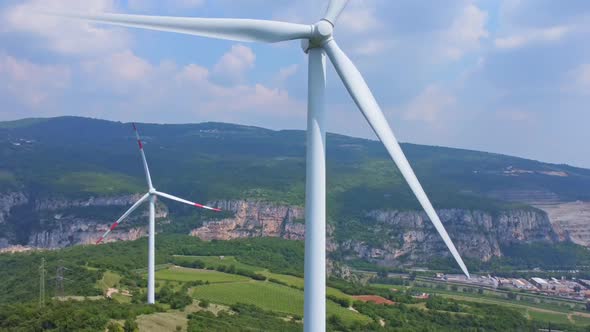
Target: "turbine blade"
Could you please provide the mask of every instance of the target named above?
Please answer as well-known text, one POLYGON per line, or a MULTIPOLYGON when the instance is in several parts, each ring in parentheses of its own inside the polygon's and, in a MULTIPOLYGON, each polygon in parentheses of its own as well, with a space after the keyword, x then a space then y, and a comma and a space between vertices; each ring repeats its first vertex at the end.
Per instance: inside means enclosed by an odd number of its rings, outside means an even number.
POLYGON ((323 19, 329 22, 334 26, 338 18, 347 5, 348 4, 349 0, 331 0, 328 6, 328 8, 325 15, 323 19))
POLYGON ((141 155, 145 173, 149 189, 153 189, 153 186, 149 169, 147 162, 147 161, 143 147, 143 144, 140 137, 136 126, 134 122, 133 125, 133 129, 134 129, 141 155))
POLYGON ((135 203, 117 220, 113 223, 109 229, 97 240, 96 244, 100 244, 107 236, 112 230, 113 230, 125 219, 144 202, 150 197, 149 193, 147 193, 135 203))
POLYGON ((383 143, 392 158, 443 240, 466 276, 469 277, 469 273, 462 259, 449 236, 411 167, 378 104, 362 76, 356 67, 339 47, 333 39, 323 46, 347 89, 357 105, 379 138, 383 143))
POLYGON ((313 26, 274 21, 243 19, 200 18, 184 17, 154 16, 103 13, 65 13, 44 11, 43 13, 48 15, 72 18, 95 22, 127 27, 148 29, 195 35, 199 36, 247 42, 263 42, 272 43, 290 40, 311 38, 313 26))
POLYGON ((194 206, 205 209, 214 211, 219 212, 222 210, 220 209, 204 205, 186 200, 166 193, 160 192, 156 192, 155 194, 162 197, 179 202, 193 206, 194 206))

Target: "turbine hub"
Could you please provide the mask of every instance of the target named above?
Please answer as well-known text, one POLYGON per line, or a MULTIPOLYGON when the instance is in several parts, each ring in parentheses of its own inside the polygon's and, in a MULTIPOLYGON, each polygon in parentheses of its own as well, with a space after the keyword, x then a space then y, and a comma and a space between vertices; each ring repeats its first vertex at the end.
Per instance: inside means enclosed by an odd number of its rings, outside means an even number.
POLYGON ((302 47, 305 53, 308 53, 309 49, 320 47, 328 40, 332 38, 333 30, 333 26, 328 20, 323 19, 318 22, 312 26, 312 38, 309 40, 302 40, 302 47))
POLYGON ((151 195, 155 195, 157 191, 155 188, 150 188, 149 190, 149 194, 151 195))
POLYGON ((313 38, 313 39, 324 40, 332 36, 333 30, 333 25, 329 22, 325 20, 320 20, 319 22, 314 25, 313 38))

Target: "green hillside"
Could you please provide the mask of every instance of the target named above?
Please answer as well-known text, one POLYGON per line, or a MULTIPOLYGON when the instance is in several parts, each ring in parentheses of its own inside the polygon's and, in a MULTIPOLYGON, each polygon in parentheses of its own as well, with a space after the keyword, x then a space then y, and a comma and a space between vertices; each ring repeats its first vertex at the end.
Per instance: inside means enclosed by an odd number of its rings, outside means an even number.
MULTIPOLYGON (((47 199, 85 199, 98 196, 114 197, 146 190, 144 174, 131 124, 76 117, 45 118, 0 122, 0 195, 10 192, 22 192, 30 198, 30 203, 13 208, 7 222, 0 224, 0 235, 13 243, 27 244, 30 234, 55 227, 54 212, 36 209, 32 202, 47 199)), ((219 123, 175 125, 139 124, 155 186, 159 189, 201 202, 236 199, 251 199, 303 206, 304 201, 305 165, 305 131, 275 131, 261 128, 219 123)), ((566 201, 590 199, 590 170, 523 159, 503 155, 449 148, 403 144, 403 148, 436 208, 458 208, 483 210, 494 214, 504 210, 530 207, 513 201, 513 196, 521 195, 566 201)), ((366 212, 377 209, 422 210, 380 142, 331 134, 327 134, 328 172, 328 222, 336 225, 335 240, 354 238, 364 241, 381 241, 368 228, 366 212)), ((214 214, 179 204, 168 204, 168 213, 173 223, 161 226, 163 232, 185 234, 207 219, 229 217, 229 213, 214 214)), ((95 218, 110 220, 122 212, 118 206, 100 207, 71 207, 58 213, 91 220, 95 218)), ((133 220, 128 220, 119 230, 136 226, 133 220)))
MULTIPOLYGON (((185 125, 167 125, 139 124, 144 139, 148 158, 157 187, 202 199, 260 198, 296 204, 303 204, 305 160, 305 133, 301 131, 274 131, 260 128, 218 123, 204 123, 185 125)), ((134 136, 130 124, 83 118, 64 117, 39 120, 27 120, 0 123, 0 181, 13 187, 17 185, 34 191, 39 195, 86 196, 93 194, 132 192, 142 189, 143 176, 134 136)), ((590 170, 551 164, 495 154, 448 148, 404 144, 403 148, 427 191, 437 207, 469 207, 474 205, 496 209, 503 204, 483 198, 494 191, 535 190, 551 192, 566 200, 589 199, 590 170), (510 170, 520 170, 509 175, 510 170), (549 175, 562 173, 567 176, 549 175)), ((328 149, 328 177, 330 202, 343 207, 353 197, 364 197, 358 203, 363 207, 417 208, 417 203, 379 142, 330 134, 327 139, 328 149)))
MULTIPOLYGON (((258 239, 206 242, 187 236, 165 235, 158 237, 156 287, 156 306, 145 306, 145 275, 147 244, 146 239, 95 246, 78 246, 60 250, 0 255, 0 278, 4 281, 0 291, 0 331, 110 331, 133 330, 133 326, 139 326, 142 331, 233 331, 236 327, 249 331, 297 331, 302 329, 303 297, 302 280, 293 274, 300 275, 302 271, 303 247, 301 242, 272 239, 258 239), (43 257, 47 263, 45 307, 39 304, 39 267, 43 257), (64 266, 64 297, 56 297, 53 276, 58 266, 64 266), (181 267, 175 264, 199 264, 200 268, 181 267), (109 289, 116 290, 111 299, 104 297, 109 289), (286 269, 288 261, 293 269, 286 269)), ((579 308, 562 307, 558 305, 505 301, 491 295, 447 291, 436 288, 427 288, 418 278, 403 285, 361 284, 330 278, 327 299, 328 331, 535 331, 544 327, 567 331, 588 331, 588 315, 579 308), (354 295, 374 295, 394 301, 395 305, 378 305, 356 301, 354 295), (415 299, 410 295, 423 291, 436 293, 429 299, 415 299)))

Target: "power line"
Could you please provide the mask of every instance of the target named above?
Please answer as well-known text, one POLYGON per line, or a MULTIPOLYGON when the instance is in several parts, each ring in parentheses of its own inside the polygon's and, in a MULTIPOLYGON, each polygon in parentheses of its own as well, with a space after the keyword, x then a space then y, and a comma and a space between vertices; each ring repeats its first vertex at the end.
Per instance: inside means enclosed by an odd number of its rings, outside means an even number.
POLYGON ((64 280, 71 280, 65 277, 64 276, 64 272, 69 269, 64 266, 63 260, 60 260, 58 265, 56 269, 56 275, 54 279, 55 281, 55 296, 59 298, 63 298, 65 296, 64 285, 64 280))
POLYGON ((40 276, 40 284, 39 303, 40 307, 44 307, 45 305, 45 276, 46 272, 45 265, 45 258, 42 258, 41 264, 39 268, 40 276))
POLYGON ((64 272, 64 267, 60 265, 61 266, 58 266, 56 270, 55 285, 55 295, 59 298, 63 298, 64 294, 64 282, 63 284, 64 278, 63 274, 64 272))

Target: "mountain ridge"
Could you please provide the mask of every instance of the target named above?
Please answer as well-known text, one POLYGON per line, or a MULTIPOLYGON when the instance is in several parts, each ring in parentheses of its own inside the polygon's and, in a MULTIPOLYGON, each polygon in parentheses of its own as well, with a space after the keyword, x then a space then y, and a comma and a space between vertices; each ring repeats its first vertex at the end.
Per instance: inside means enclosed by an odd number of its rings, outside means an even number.
MULTIPOLYGON (((0 121, 0 130, 4 129, 19 128, 36 125, 36 124, 49 121, 70 120, 84 120, 97 121, 129 126, 135 124, 141 127, 145 125, 150 126, 167 126, 171 127, 200 126, 224 126, 241 128, 246 129, 253 129, 270 132, 280 133, 284 132, 305 133, 305 129, 272 129, 259 126, 233 123, 212 121, 184 123, 163 123, 141 122, 128 122, 70 115, 65 116, 49 117, 35 117, 4 121, 0 121)), ((560 167, 566 167, 575 170, 590 170, 590 168, 563 163, 548 162, 538 159, 526 158, 499 152, 486 151, 474 149, 440 145, 420 144, 410 142, 400 141, 400 144, 404 146, 429 147, 434 148, 454 150, 461 152, 470 153, 470 152, 488 154, 504 157, 520 159, 560 167)), ((352 136, 340 133, 326 132, 327 136, 336 137, 341 137, 356 140, 380 144, 379 140, 375 139, 352 136)))
MULTIPOLYGON (((58 243, 62 246, 76 244, 77 239, 89 239, 105 227, 125 209, 120 204, 98 208, 92 205, 80 206, 71 202, 113 198, 145 192, 144 176, 131 125, 125 123, 77 117, 54 118, 0 122, 0 222, 0 236, 5 244, 58 243), (61 208, 47 209, 40 207, 50 197, 61 201, 61 208), (29 206, 15 204, 8 197, 25 197, 29 206), (68 230, 68 235, 55 233, 59 229, 68 230)), ((553 223, 544 211, 545 205, 590 200, 590 170, 486 152, 403 143, 403 148, 438 212, 448 216, 444 222, 466 252, 477 254, 478 244, 485 248, 478 259, 487 259, 502 255, 501 244, 570 241, 571 235, 567 225, 553 223), (490 232, 502 224, 508 222, 502 233, 490 232), (538 232, 556 234, 544 236, 538 232)), ((281 209, 292 209, 303 206, 305 178, 305 132, 298 130, 272 130, 258 127, 209 122, 197 124, 139 124, 155 186, 199 202, 232 201, 266 202, 281 209)), ((423 252, 430 257, 442 251, 434 232, 421 214, 421 208, 380 142, 337 134, 327 134, 328 220, 334 231, 334 242, 355 255, 369 260, 381 255, 391 262, 400 255, 416 260, 411 254, 426 239, 431 242, 423 252), (388 225, 400 228, 384 237, 375 231, 388 225), (380 211, 392 217, 388 220, 377 220, 370 216, 380 211), (343 245, 348 237, 357 242, 343 245)), ((279 234, 264 227, 264 204, 256 211, 250 212, 254 219, 235 221, 235 215, 229 212, 218 216, 168 203, 159 231, 201 234, 197 229, 212 222, 228 222, 218 229, 232 229, 233 234, 279 234)), ((136 238, 145 225, 137 216, 126 224, 135 233, 126 235, 124 226, 120 238, 136 238)), ((274 227, 289 227, 296 239, 302 239, 299 223, 281 224, 281 217, 273 216, 274 227)), ((223 238, 225 234, 209 234, 210 238, 223 238)))

